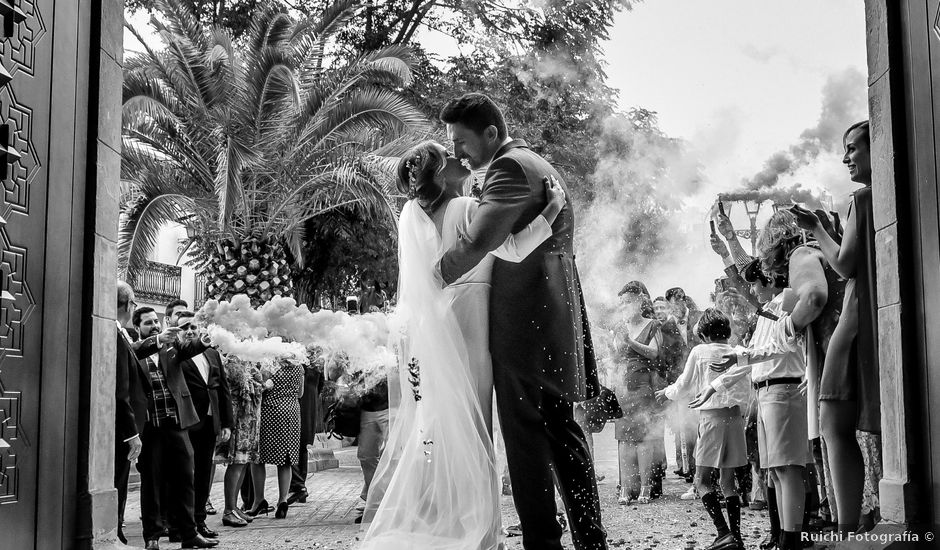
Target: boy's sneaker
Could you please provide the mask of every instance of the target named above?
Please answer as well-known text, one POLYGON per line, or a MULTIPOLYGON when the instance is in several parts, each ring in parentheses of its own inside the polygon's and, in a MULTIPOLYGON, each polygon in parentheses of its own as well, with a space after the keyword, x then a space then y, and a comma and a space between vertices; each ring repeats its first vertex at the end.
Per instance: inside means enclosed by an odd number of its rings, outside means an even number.
POLYGON ((693 485, 687 492, 682 494, 680 497, 681 500, 694 500, 698 498, 698 494, 696 489, 693 485))

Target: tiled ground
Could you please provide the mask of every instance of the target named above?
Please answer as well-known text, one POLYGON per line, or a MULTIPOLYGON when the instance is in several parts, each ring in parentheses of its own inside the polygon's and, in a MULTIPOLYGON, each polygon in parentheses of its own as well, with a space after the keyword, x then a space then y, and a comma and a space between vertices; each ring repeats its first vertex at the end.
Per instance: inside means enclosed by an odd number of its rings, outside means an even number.
MULTIPOLYGON (((320 549, 351 550, 358 546, 359 528, 353 523, 362 479, 353 447, 335 452, 340 461, 340 468, 317 473, 308 480, 309 497, 306 504, 292 505, 287 519, 281 520, 262 516, 247 527, 235 529, 221 526, 221 515, 210 516, 208 525, 221 533, 219 549, 228 550, 320 549)), ((598 473, 606 476, 599 486, 611 548, 642 550, 703 549, 713 540, 712 527, 698 501, 681 501, 678 497, 689 485, 670 473, 665 484, 666 496, 648 505, 619 506, 616 501, 617 468, 616 449, 611 428, 595 436, 598 473)), ((756 549, 766 524, 766 513, 744 510, 743 527, 748 549, 756 549)), ((137 518, 139 514, 139 493, 133 492, 129 497, 126 518, 137 518)), ((132 536, 130 543, 142 547, 139 520, 127 524, 127 533, 132 536)), ((269 501, 276 500, 276 481, 272 467, 267 477, 266 494, 269 501)), ((504 524, 514 523, 516 518, 509 497, 503 497, 504 524)), ((211 500, 220 511, 223 503, 221 482, 213 486, 211 500)), ((522 550, 521 538, 509 538, 506 542, 506 550, 522 550)), ((178 548, 162 539, 161 548, 178 548)), ((570 546, 570 537, 564 541, 570 546)))

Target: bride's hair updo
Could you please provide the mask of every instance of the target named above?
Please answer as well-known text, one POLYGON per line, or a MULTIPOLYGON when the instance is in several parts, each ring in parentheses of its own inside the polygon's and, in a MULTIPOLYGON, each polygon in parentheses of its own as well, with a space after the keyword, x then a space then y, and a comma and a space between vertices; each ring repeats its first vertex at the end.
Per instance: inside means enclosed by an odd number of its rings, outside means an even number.
POLYGON ((442 193, 442 187, 435 182, 435 175, 442 170, 444 166, 442 158, 437 150, 433 141, 425 141, 411 148, 401 159, 397 167, 398 183, 398 189, 410 199, 418 199, 422 201, 435 201, 442 193))

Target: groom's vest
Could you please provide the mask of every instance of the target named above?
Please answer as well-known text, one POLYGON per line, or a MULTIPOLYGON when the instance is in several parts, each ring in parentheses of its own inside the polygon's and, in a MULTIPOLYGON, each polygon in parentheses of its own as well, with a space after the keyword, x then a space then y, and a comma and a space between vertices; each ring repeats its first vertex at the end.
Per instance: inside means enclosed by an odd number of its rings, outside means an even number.
POLYGON ((482 193, 486 197, 488 183, 496 176, 510 176, 520 183, 515 196, 524 195, 523 185, 529 186, 527 205, 513 227, 513 233, 523 230, 546 207, 545 176, 553 175, 565 189, 566 205, 552 225, 552 235, 519 264, 497 259, 493 268, 490 319, 490 345, 497 385, 501 376, 520 377, 540 386, 549 393, 574 401, 581 401, 596 395, 599 389, 595 358, 573 248, 575 218, 569 191, 557 171, 544 159, 529 149, 524 141, 514 140, 498 151, 488 170, 482 193))

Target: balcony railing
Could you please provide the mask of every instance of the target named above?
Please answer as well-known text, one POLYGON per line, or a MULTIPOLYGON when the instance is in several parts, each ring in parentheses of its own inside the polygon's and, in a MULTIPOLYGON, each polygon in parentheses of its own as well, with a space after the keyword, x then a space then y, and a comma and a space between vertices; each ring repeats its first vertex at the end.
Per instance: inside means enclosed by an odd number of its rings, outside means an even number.
POLYGON ((194 303, 193 307, 195 311, 198 310, 204 305, 207 299, 207 294, 206 290, 207 282, 207 275, 200 273, 195 276, 194 303))
POLYGON ((132 284, 135 294, 139 301, 145 301, 158 304, 165 304, 180 297, 181 287, 181 267, 147 260, 145 267, 138 272, 132 284))

